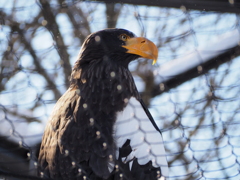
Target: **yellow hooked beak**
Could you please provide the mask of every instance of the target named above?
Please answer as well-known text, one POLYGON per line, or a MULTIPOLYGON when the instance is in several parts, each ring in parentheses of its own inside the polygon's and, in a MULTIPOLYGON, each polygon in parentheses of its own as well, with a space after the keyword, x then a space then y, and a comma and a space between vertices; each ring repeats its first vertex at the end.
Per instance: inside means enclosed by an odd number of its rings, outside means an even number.
POLYGON ((144 58, 153 59, 153 66, 156 62, 158 57, 158 50, 155 44, 151 41, 143 37, 133 37, 135 38, 130 38, 125 41, 126 43, 122 47, 126 48, 128 50, 127 53, 134 54, 138 55, 144 58))

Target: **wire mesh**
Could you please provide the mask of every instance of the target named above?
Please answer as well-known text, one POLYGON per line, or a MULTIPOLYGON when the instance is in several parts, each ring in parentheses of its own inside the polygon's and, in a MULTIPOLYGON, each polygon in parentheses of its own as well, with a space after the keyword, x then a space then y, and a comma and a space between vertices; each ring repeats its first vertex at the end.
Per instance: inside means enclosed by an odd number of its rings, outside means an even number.
POLYGON ((159 56, 157 65, 151 67, 151 62, 143 59, 130 64, 130 69, 145 103, 149 106, 150 111, 162 132, 169 166, 169 180, 208 179, 240 179, 239 166, 239 130, 240 126, 239 119, 239 65, 238 51, 231 52, 232 48, 238 48, 238 44, 224 38, 231 36, 238 42, 239 38, 239 16, 235 14, 188 10, 183 6, 177 9, 116 4, 110 4, 73 1, 7 1, 1 2, 0 13, 0 45, 1 49, 0 104, 0 178, 7 179, 31 179, 36 178, 37 158, 43 131, 55 103, 68 88, 71 67, 75 61, 81 45, 86 36, 92 32, 109 27, 119 27, 128 29, 137 34, 145 36, 152 40, 159 48, 159 56), (179 64, 176 69, 171 64, 194 54, 197 58, 198 65, 189 67, 194 58, 179 64), (228 52, 223 63, 220 55, 224 52, 228 52), (168 71, 163 71, 163 67, 168 67, 168 71), (182 68, 185 73, 177 71, 182 68), (161 72, 166 72, 166 76, 161 72), (173 81, 173 85, 168 84, 173 81))

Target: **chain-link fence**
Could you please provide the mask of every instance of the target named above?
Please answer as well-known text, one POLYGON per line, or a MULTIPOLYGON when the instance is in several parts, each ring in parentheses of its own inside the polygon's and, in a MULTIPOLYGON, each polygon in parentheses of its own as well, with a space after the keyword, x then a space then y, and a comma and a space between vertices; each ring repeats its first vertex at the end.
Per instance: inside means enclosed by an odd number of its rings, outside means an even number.
POLYGON ((7 1, 1 1, 0 14, 0 47, 1 51, 0 102, 0 178, 7 179, 33 179, 38 164, 37 159, 40 144, 45 125, 55 103, 68 88, 71 68, 76 58, 82 43, 87 35, 100 29, 118 27, 128 29, 140 36, 145 36, 154 42, 159 48, 158 64, 152 67, 151 62, 143 59, 130 64, 130 69, 134 77, 137 87, 161 131, 163 136, 170 171, 168 179, 176 180, 209 179, 240 179, 239 166, 239 140, 240 134, 239 111, 240 107, 239 100, 240 69, 238 44, 239 40, 239 16, 235 14, 188 10, 183 6, 178 9, 138 6, 122 4, 108 4, 92 2, 68 1, 59 0, 55 1, 7 1))

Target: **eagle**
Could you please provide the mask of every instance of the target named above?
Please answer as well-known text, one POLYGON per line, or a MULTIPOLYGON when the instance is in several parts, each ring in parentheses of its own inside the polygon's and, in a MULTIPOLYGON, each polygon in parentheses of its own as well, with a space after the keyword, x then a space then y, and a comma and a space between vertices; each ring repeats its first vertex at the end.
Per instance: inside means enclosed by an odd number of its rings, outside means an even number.
POLYGON ((130 62, 140 57, 153 59, 153 65, 157 60, 158 54, 158 50, 155 44, 146 38, 142 37, 138 37, 128 30, 122 29, 115 28, 111 29, 106 29, 90 34, 85 40, 72 70, 70 81, 70 87, 57 102, 46 126, 43 136, 38 158, 38 173, 42 178, 60 180, 152 180, 165 179, 168 175, 168 167, 165 150, 161 133, 153 118, 142 100, 134 82, 133 76, 128 68, 130 62))

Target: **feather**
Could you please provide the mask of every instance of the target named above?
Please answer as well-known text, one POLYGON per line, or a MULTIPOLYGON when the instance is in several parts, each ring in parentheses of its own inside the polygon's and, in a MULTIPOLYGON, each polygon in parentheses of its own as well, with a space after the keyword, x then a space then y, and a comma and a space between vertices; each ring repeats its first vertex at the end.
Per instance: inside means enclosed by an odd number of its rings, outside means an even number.
POLYGON ((144 165, 151 161, 154 167, 160 167, 162 173, 165 177, 168 176, 168 167, 166 159, 166 155, 164 147, 163 140, 161 134, 157 131, 147 115, 140 102, 135 98, 130 98, 128 103, 124 110, 118 113, 117 116, 116 122, 114 126, 114 133, 115 131, 114 137, 118 148, 121 148, 127 140, 130 140, 130 144, 132 151, 127 157, 125 161, 131 161, 134 156, 137 160, 140 165, 144 165))

